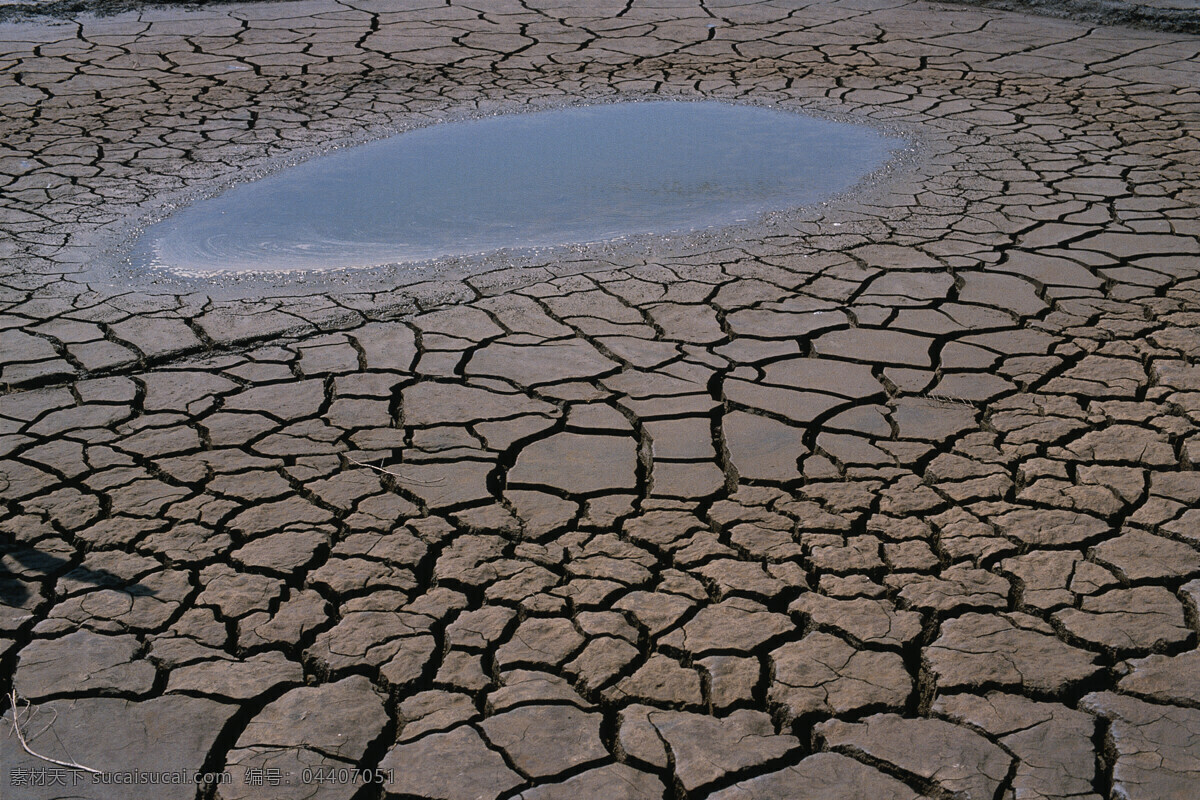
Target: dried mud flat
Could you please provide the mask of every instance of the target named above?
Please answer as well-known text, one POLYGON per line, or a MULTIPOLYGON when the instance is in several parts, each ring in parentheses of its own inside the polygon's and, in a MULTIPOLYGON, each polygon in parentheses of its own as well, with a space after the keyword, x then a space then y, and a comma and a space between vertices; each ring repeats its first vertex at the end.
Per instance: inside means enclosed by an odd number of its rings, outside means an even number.
POLYGON ((21 698, 15 719, 33 751, 141 783, 120 788, 25 754, 12 733, 0 739, 1 792, 32 798, 795 798, 1192 798, 1200 795, 1200 471, 1200 38, 919 2, 466 4, 312 1, 15 22, 0 26, 0 566, 4 690, 21 698), (648 94, 771 104, 924 130, 924 156, 869 191, 760 232, 553 259, 383 290, 346 281, 307 292, 297 280, 243 299, 89 283, 87 242, 165 199, 210 190, 253 166, 446 116, 648 94), (190 784, 194 771, 231 775, 227 783, 190 784), (356 785, 355 768, 383 782, 356 785))

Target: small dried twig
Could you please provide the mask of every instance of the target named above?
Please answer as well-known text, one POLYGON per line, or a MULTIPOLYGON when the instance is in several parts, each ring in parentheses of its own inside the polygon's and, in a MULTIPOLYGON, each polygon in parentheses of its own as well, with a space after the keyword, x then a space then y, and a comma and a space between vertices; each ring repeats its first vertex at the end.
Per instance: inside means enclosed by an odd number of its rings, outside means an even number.
POLYGON ((383 461, 377 466, 357 460, 348 456, 345 456, 350 463, 386 474, 395 478, 400 481, 414 485, 429 486, 439 485, 445 481, 444 477, 438 479, 433 481, 423 481, 405 477, 393 471, 383 468, 383 461))
POLYGON ((931 393, 922 396, 928 399, 940 402, 962 405, 974 408, 974 403, 968 399, 957 396, 937 393, 931 393))
MULTIPOLYGON (((103 774, 102 771, 71 761, 64 761, 43 755, 32 750, 21 727, 21 717, 20 701, 17 693, 14 689, 9 695, 13 716, 11 726, 25 752, 34 758, 63 767, 80 770, 93 774, 103 774)), ((43 729, 30 738, 35 740, 40 736, 48 731, 57 718, 57 712, 43 729)), ((33 711, 32 703, 26 700, 25 707, 31 720, 33 711)))

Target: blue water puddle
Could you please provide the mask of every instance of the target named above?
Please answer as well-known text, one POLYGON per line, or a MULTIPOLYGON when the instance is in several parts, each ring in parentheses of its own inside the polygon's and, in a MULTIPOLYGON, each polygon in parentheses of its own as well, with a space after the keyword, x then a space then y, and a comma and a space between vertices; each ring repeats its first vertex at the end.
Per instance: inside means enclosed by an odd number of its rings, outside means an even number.
POLYGON ((407 263, 500 250, 601 242, 644 233, 676 233, 752 221, 763 213, 809 205, 850 188, 906 144, 866 126, 834 122, 779 110, 714 102, 661 101, 602 104, 439 124, 319 157, 182 209, 143 231, 130 254, 132 266, 165 268, 187 273, 338 269, 407 263))

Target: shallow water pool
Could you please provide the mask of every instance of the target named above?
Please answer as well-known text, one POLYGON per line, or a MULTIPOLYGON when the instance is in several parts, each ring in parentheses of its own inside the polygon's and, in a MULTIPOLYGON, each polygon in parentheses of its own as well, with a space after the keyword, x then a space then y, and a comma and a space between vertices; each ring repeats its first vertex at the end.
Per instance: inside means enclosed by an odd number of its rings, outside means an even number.
POLYGON ((584 106, 439 124, 325 155, 186 207, 146 229, 131 251, 132 265, 198 273, 332 269, 414 262, 500 250, 605 241, 642 233, 678 233, 755 220, 763 212, 809 205, 847 189, 886 162, 905 142, 864 126, 839 123, 774 109, 724 103, 655 101, 584 106))

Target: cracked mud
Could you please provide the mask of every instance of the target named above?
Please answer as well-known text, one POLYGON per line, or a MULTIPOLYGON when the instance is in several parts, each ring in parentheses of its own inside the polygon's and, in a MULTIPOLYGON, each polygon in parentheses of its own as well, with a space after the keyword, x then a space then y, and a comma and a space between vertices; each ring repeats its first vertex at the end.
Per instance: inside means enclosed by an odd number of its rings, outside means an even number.
MULTIPOLYGON (((119 774, 187 772, 188 782, 138 785, 138 798, 721 798, 1045 798, 1159 800, 1200 796, 1200 471, 1200 38, 921 2, 408 4, 316 0, 4 23, 0 28, 0 601, 0 674, 21 703, 6 710, 41 755, 119 774), (562 254, 394 287, 345 277, 319 286, 261 281, 240 299, 190 287, 109 288, 90 281, 91 243, 177 198, 210 192, 251 170, 438 119, 645 96, 752 102, 925 131, 928 152, 885 182, 761 230, 562 254), (193 772, 230 774, 228 783, 191 783, 193 772), (364 786, 344 778, 358 768, 383 781, 364 786)), ((127 790, 48 764, 0 737, 0 765, 15 797, 110 797, 127 790)))

